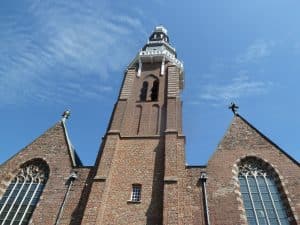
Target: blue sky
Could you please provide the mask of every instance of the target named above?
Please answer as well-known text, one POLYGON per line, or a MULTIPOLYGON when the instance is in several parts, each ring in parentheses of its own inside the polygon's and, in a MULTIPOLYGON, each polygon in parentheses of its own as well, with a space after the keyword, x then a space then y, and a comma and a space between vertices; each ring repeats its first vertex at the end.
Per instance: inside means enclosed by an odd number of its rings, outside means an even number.
POLYGON ((251 123, 298 161, 300 157, 300 109, 299 102, 300 62, 300 26, 299 1, 213 1, 192 0, 185 3, 181 1, 109 1, 83 0, 79 1, 37 0, 3 0, 0 4, 0 113, 1 117, 0 136, 0 164, 28 144, 59 120, 61 114, 66 108, 70 108, 72 113, 67 125, 72 142, 85 165, 93 165, 103 135, 119 91, 124 69, 143 45, 156 25, 163 24, 168 30, 172 45, 176 48, 179 59, 184 62, 185 72, 185 88, 182 94, 184 115, 184 133, 187 137, 186 156, 188 164, 205 164, 222 138, 232 119, 232 114, 227 108, 230 102, 234 101, 240 106, 239 113, 251 123))

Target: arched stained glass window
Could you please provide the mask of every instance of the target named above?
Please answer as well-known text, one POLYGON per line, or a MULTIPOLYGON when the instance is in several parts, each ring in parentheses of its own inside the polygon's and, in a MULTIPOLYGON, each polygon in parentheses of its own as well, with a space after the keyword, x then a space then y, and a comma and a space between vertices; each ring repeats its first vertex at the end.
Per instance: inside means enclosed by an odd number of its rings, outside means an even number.
POLYGON ((48 177, 49 169, 47 164, 38 160, 36 161, 32 161, 28 163, 22 167, 17 175, 10 184, 2 197, 0 201, 0 225, 27 225, 36 206, 44 187, 48 177))
POLYGON ((283 203, 281 195, 275 182, 275 179, 272 173, 266 170, 266 166, 260 161, 254 158, 250 158, 241 163, 239 170, 239 177, 240 188, 246 213, 247 219, 249 225, 290 225, 288 218, 287 211, 283 203))

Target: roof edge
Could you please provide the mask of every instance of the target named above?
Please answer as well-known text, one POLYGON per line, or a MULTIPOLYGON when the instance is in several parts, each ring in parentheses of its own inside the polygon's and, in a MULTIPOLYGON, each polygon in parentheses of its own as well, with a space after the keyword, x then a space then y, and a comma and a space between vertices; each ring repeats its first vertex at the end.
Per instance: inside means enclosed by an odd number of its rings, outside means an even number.
POLYGON ((243 117, 239 114, 237 113, 234 115, 240 118, 240 119, 253 129, 262 137, 273 146, 283 153, 286 156, 297 165, 300 166, 300 163, 290 155, 278 145, 273 141, 265 135, 249 122, 243 117))
POLYGON ((62 119, 61 122, 64 132, 68 148, 73 167, 78 167, 82 166, 82 163, 78 155, 75 150, 74 146, 72 144, 68 134, 67 128, 65 122, 66 121, 62 119))

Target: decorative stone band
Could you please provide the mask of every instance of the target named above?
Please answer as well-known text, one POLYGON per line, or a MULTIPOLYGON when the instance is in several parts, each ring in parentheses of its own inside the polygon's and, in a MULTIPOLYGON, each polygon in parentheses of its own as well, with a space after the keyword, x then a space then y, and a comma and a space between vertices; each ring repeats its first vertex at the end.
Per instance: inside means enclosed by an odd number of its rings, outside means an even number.
POLYGON ((143 51, 140 51, 139 56, 139 57, 142 61, 143 62, 162 62, 165 57, 166 61, 169 61, 174 64, 182 70, 183 70, 183 65, 181 61, 177 59, 175 55, 166 50, 162 51, 158 50, 147 50, 143 51))
POLYGON ((136 75, 138 77, 142 76, 141 75, 143 63, 162 63, 161 68, 161 75, 164 75, 165 65, 165 63, 170 62, 174 65, 178 67, 180 70, 180 72, 182 75, 184 70, 183 63, 175 57, 177 56, 167 50, 160 51, 162 50, 146 50, 144 51, 140 51, 133 61, 129 64, 128 68, 130 69, 136 67, 136 64, 138 64, 138 69, 136 75))
POLYGON ((173 47, 167 42, 163 40, 155 40, 157 41, 151 40, 153 41, 149 41, 148 40, 147 45, 154 44, 158 45, 157 44, 168 46, 167 47, 167 48, 174 52, 176 52, 176 49, 173 47))

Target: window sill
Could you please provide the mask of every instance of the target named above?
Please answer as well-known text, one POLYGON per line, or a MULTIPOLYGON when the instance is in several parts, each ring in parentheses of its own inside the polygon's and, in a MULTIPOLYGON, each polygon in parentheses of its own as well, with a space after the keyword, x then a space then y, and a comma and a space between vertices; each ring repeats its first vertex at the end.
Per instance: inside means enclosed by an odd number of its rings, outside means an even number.
POLYGON ((142 201, 137 201, 129 200, 128 199, 127 204, 140 204, 141 202, 142 201))

